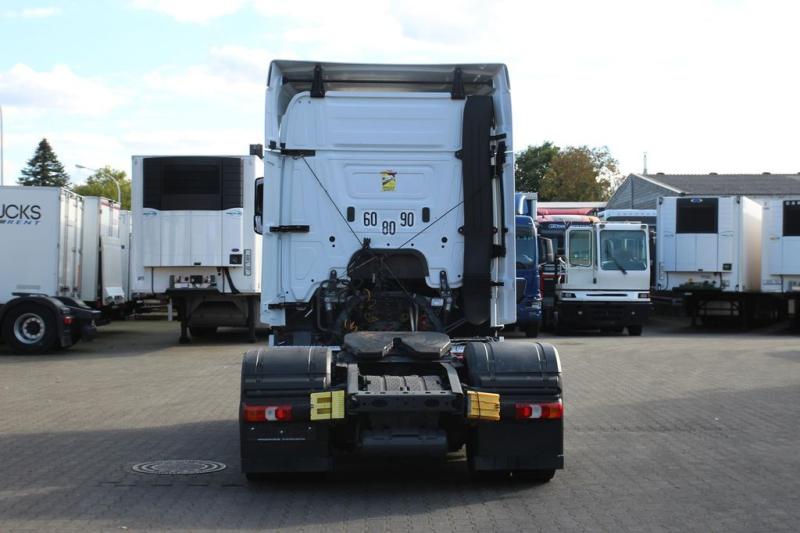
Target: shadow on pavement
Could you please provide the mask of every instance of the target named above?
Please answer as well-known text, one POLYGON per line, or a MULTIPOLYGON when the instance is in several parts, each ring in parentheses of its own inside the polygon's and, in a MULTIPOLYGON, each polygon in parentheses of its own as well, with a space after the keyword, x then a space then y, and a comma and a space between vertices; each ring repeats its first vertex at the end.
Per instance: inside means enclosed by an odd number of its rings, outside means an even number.
POLYGON ((346 520, 384 519, 388 515, 421 515, 443 508, 490 502, 522 490, 537 490, 547 486, 511 480, 488 483, 470 482, 462 455, 440 462, 381 460, 343 462, 334 473, 318 476, 281 476, 270 481, 250 485, 239 471, 238 426, 235 420, 219 420, 158 427, 0 435, 0 446, 4 467, 0 475, 0 515, 5 520, 36 521, 110 520, 132 528, 161 527, 238 529, 252 527, 283 527, 334 524, 346 520), (135 463, 163 459, 203 459, 224 462, 228 468, 218 473, 185 476, 137 474, 130 470, 135 463))

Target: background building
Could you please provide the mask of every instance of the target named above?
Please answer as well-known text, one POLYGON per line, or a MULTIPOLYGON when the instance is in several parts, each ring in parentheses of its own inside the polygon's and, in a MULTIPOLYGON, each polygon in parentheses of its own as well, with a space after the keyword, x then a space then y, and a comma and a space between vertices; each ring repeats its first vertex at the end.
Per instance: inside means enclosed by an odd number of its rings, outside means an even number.
POLYGON ((714 173, 690 175, 682 174, 659 174, 630 174, 610 198, 607 204, 606 209, 656 209, 658 198, 662 196, 697 195, 743 195, 752 198, 794 195, 800 195, 800 174, 718 174, 714 173))

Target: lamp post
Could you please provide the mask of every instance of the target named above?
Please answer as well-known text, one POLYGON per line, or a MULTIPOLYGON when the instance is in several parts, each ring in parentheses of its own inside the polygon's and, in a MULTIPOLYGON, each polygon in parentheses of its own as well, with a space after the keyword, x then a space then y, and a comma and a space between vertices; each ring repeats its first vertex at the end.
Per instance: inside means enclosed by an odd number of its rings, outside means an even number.
MULTIPOLYGON (((119 182, 109 174, 110 175, 105 176, 110 179, 116 185, 117 193, 117 201, 120 206, 122 205, 121 188, 119 182)), ((96 173, 100 173, 102 169, 97 169, 89 167, 84 166, 79 164, 75 164, 76 168, 92 171, 96 173)))

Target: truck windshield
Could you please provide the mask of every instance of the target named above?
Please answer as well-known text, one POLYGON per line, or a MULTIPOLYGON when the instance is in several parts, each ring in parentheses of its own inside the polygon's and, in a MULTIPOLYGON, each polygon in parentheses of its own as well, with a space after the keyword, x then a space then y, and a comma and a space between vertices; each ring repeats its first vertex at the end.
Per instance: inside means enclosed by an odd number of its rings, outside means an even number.
POLYGON ((516 231, 516 254, 517 268, 532 269, 537 265, 536 250, 536 242, 533 230, 529 227, 517 226, 516 231))
POLYGON ((647 244, 645 232, 638 230, 602 230, 600 234, 601 269, 605 270, 636 271, 647 270, 647 244))

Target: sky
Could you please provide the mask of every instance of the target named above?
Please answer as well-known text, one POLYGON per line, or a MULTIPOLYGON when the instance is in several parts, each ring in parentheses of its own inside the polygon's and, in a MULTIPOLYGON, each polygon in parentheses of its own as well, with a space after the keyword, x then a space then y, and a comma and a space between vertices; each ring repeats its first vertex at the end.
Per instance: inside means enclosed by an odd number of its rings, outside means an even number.
POLYGON ((797 36, 800 3, 790 1, 682 0, 664 1, 528 0, 373 0, 369 1, 175 0, 0 0, 0 105, 3 111, 5 184, 13 184, 41 138, 47 138, 76 184, 91 174, 74 166, 108 166, 129 171, 131 155, 247 154, 249 144, 263 143, 264 95, 268 65, 273 58, 349 62, 430 63, 503 62, 509 66, 516 150, 549 140, 559 145, 608 146, 623 173, 642 172, 644 151, 648 153, 648 171, 672 173, 800 173, 800 40, 797 36))

